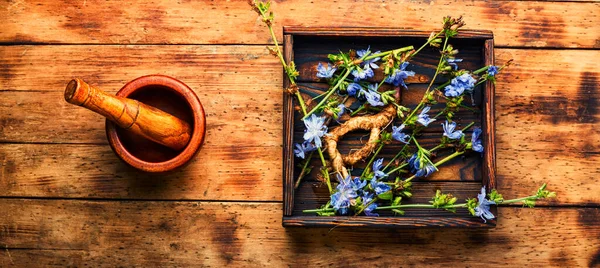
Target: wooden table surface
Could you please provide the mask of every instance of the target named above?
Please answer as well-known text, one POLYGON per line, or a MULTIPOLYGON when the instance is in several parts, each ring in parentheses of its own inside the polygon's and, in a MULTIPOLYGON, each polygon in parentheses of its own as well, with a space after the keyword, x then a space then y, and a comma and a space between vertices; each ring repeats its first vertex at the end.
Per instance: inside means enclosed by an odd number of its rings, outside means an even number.
POLYGON ((281 40, 283 25, 337 26, 380 26, 437 29, 443 15, 464 15, 468 28, 494 30, 497 64, 513 58, 515 63, 500 76, 496 91, 497 153, 498 190, 507 197, 526 196, 546 181, 559 197, 530 210, 515 206, 501 206, 497 228, 489 230, 451 229, 405 230, 367 229, 284 229, 282 225, 282 68, 264 46, 273 42, 259 19, 245 1, 174 1, 166 0, 144 1, 50 1, 0 1, 0 199, 0 266, 214 266, 283 266, 287 264, 351 266, 521 266, 529 265, 575 267, 600 266, 600 3, 593 1, 366 1, 339 0, 325 5, 318 1, 275 1, 276 33, 281 40), (123 164, 107 145, 103 119, 91 112, 64 102, 62 94, 68 80, 77 76, 112 94, 133 78, 152 73, 168 74, 183 81, 196 91, 207 111, 207 140, 201 152, 186 169, 166 176, 142 174, 123 164))

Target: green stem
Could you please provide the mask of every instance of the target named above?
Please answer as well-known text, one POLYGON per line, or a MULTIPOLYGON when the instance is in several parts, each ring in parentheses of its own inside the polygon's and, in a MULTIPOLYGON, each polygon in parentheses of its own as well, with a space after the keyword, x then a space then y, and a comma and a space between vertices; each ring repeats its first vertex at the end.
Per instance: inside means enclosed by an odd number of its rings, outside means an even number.
POLYGON ((390 54, 395 51, 398 51, 399 53, 409 51, 414 49, 414 46, 407 46, 407 47, 386 51, 375 54, 373 54, 369 56, 364 58, 363 60, 368 60, 373 59, 378 57, 382 57, 390 54))
POLYGON ((488 70, 489 66, 485 66, 481 68, 472 72, 474 74, 478 75, 478 74, 488 70))
POLYGON ((326 212, 333 212, 336 210, 333 208, 324 208, 322 209, 315 209, 303 210, 303 213, 309 213, 326 212))
POLYGON ((384 144, 383 142, 380 142, 380 144, 378 148, 375 152, 371 157, 371 158, 363 171, 361 175, 361 179, 362 177, 363 179, 366 174, 367 170, 369 170, 374 160, 381 150, 383 148, 384 144))
POLYGON ((417 54, 424 48, 440 35, 445 31, 443 30, 439 31, 434 37, 429 40, 413 53, 410 57, 414 57, 417 54))
POLYGON ((516 203, 524 201, 528 199, 539 199, 536 194, 531 196, 521 198, 506 200, 505 200, 499 204, 505 204, 516 203))
POLYGON ((366 108, 365 104, 362 104, 358 109, 351 113, 351 116, 354 116, 355 115, 366 108))
MULTIPOLYGON (((425 99, 431 88, 440 71, 440 68, 443 61, 444 56, 443 54, 440 58, 440 59, 436 68, 436 72, 435 72, 433 77, 430 82, 421 101, 411 112, 409 116, 407 116, 405 120, 402 122, 404 123, 412 117, 424 104, 425 99)), ((442 51, 445 51, 447 44, 448 38, 446 35, 442 49, 442 51)))
POLYGON ((408 164, 409 163, 405 163, 397 167, 386 173, 387 176, 388 174, 388 176, 401 169, 407 166, 408 164))
POLYGON ((472 122, 471 123, 464 127, 461 131, 463 132, 467 130, 475 124, 476 123, 472 122))
POLYGON ((457 156, 464 154, 464 151, 456 151, 456 152, 435 163, 434 166, 437 167, 451 160, 457 156))
POLYGON ((438 207, 437 208, 430 204, 410 204, 391 206, 385 206, 377 207, 376 210, 395 209, 416 208, 430 208, 439 209, 460 208, 464 208, 468 204, 464 203, 463 204, 459 204, 449 205, 438 207))
MULTIPOLYGON (((465 151, 461 152, 458 151, 454 153, 439 161, 433 164, 436 168, 441 165, 449 161, 455 157, 463 154, 464 152, 465 151)), ((404 182, 409 182, 415 178, 416 178, 416 175, 413 175, 405 180, 404 182)))
POLYGON ((314 153, 314 151, 313 150, 305 160, 305 162, 303 165, 301 173, 298 178, 295 184, 294 189, 297 189, 299 186, 302 179, 306 174, 305 173, 308 165, 310 161, 311 160, 314 153))
MULTIPOLYGON (((329 192, 331 195, 333 192, 333 191, 329 175, 328 171, 324 172, 323 173, 325 177, 329 192)), ((317 148, 318 153, 319 153, 323 168, 325 168, 325 170, 327 166, 321 148, 317 148)))
POLYGON ((303 113, 306 114, 306 106, 304 102, 303 98, 300 93, 301 92, 297 91, 296 92, 295 94, 298 100, 301 107, 303 113))
POLYGON ((409 142, 405 144, 401 150, 394 156, 382 170, 383 171, 385 171, 393 162, 394 161, 399 157, 408 146, 410 143, 410 139, 409 142))
POLYGON ((430 153, 432 153, 432 152, 441 148, 445 147, 445 144, 440 144, 435 147, 427 151, 430 153))
POLYGON ((327 94, 311 111, 306 114, 305 115, 302 119, 303 120, 305 119, 312 114, 324 104, 327 100, 335 91, 341 84, 344 80, 350 73, 351 72, 350 69, 347 69, 345 73, 341 79, 339 79, 335 86, 331 88, 327 94))

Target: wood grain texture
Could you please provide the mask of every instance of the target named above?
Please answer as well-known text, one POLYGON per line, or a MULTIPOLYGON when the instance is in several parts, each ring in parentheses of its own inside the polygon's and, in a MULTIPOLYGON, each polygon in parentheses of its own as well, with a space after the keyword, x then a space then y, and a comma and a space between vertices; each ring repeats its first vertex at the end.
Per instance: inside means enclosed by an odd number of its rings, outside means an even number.
POLYGON ((593 267, 599 264, 600 248, 600 210, 596 208, 538 208, 534 209, 500 208, 501 218, 494 230, 439 229, 403 230, 335 228, 329 229, 281 228, 281 204, 255 203, 155 202, 116 202, 3 199, 0 203, 9 212, 0 214, 0 239, 3 248, 0 252, 0 265, 5 266, 12 262, 17 267, 56 265, 82 266, 95 263, 110 266, 286 266, 374 265, 393 266, 400 264, 411 266, 451 266, 457 263, 467 266, 493 265, 498 266, 528 266, 593 267), (543 229, 535 223, 543 219, 543 229))
MULTIPOLYGON (((281 200, 280 162, 282 138, 282 72, 278 62, 263 46, 10 46, 0 48, 3 59, 0 78, 0 143, 75 143, 96 144, 100 146, 58 145, 0 145, 5 177, 0 182, 3 196, 50 196, 112 198, 239 200, 242 196, 254 200, 281 200), (193 176, 180 185, 176 180, 166 180, 166 190, 159 193, 137 190, 129 185, 137 175, 129 172, 119 175, 123 167, 107 146, 103 120, 92 113, 60 101, 65 82, 77 75, 103 88, 116 90, 131 79, 144 74, 149 71, 171 75, 180 79, 196 91, 206 109, 208 121, 206 143, 200 154, 217 157, 219 170, 210 169, 208 163, 200 163, 197 158, 186 170, 193 176), (251 190, 224 195, 218 193, 219 187, 234 189, 242 184, 234 179, 240 175, 243 182, 257 179, 261 192, 251 190), (88 172, 79 171, 77 160, 83 165, 101 167, 88 172), (74 68, 92 59, 94 63, 84 68, 74 68), (66 160, 61 162, 46 158, 44 154, 66 160), (127 178, 123 180, 112 180, 116 175, 127 178), (276 155, 267 157, 264 152, 271 152, 276 155), (252 162, 256 156, 260 164, 256 165, 252 162), (223 142, 232 145, 222 147, 223 142), (240 172, 232 171, 239 166, 240 172)), ((597 126, 600 112, 596 107, 600 100, 598 85, 600 77, 600 50, 581 50, 495 49, 498 64, 514 58, 514 64, 499 76, 496 91, 497 159, 498 189, 510 196, 525 195, 546 181, 560 196, 551 204, 600 204, 596 186, 600 183, 596 164, 600 159, 600 130, 597 126)))
MULTIPOLYGON (((213 44, 262 44, 271 43, 262 23, 244 0, 235 0, 224 3, 217 1, 181 1, 173 2, 168 0, 131 2, 126 5, 117 0, 103 1, 30 1, 17 0, 0 3, 0 17, 6 18, 0 36, 0 42, 35 43, 99 43, 122 44, 134 43, 213 44)), ((412 1, 382 2, 373 0, 361 2, 346 0, 336 1, 334 5, 312 1, 294 0, 290 1, 275 1, 272 7, 276 15, 276 32, 278 39, 282 39, 282 25, 294 25, 330 27, 335 26, 376 26, 401 27, 428 30, 438 29, 444 16, 451 14, 455 16, 464 15, 469 29, 493 29, 496 36, 496 46, 562 47, 599 48, 600 32, 596 30, 600 22, 600 3, 585 3, 530 1, 471 1, 467 3, 457 3, 453 1, 412 1)))
POLYGON ((281 201, 281 161, 282 149, 278 147, 258 147, 224 144, 220 146, 205 146, 197 156, 186 166, 179 170, 165 174, 152 174, 142 173, 125 164, 112 152, 109 146, 52 144, 43 145, 35 144, 0 144, 0 181, 1 187, 0 196, 22 196, 86 198, 164 199, 179 200, 187 199, 198 200, 228 200, 281 201))

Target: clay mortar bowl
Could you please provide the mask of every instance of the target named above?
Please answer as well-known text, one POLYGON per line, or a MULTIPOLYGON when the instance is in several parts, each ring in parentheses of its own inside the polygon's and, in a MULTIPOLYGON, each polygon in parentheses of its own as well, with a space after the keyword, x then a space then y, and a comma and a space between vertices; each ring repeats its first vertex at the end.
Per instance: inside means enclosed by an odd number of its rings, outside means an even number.
POLYGON ((189 123, 192 129, 192 133, 189 143, 181 150, 175 150, 159 144, 122 129, 106 119, 106 133, 111 147, 118 157, 133 167, 146 172, 166 172, 179 168, 191 160, 200 148, 203 143, 205 135, 205 112, 197 96, 186 84, 172 77, 161 75, 150 75, 140 77, 126 84, 115 95, 136 100, 159 109, 189 123))

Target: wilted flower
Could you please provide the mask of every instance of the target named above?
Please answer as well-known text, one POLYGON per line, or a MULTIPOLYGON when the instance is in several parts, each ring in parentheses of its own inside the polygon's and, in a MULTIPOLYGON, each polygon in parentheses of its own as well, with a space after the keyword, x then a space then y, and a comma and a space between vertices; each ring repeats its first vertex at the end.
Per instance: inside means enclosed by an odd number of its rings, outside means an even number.
POLYGON ((409 135, 402 132, 405 126, 404 124, 403 124, 398 127, 394 126, 392 126, 392 138, 394 138, 396 140, 406 144, 409 142, 410 137, 409 135))
MULTIPOLYGON (((366 60, 362 62, 363 66, 368 66, 373 69, 377 69, 380 67, 374 63, 380 60, 380 57, 377 57, 372 59, 366 60)), ((357 56, 360 58, 362 58, 369 53, 370 53, 370 47, 369 47, 365 50, 360 50, 356 51, 357 56)), ((382 51, 377 51, 373 53, 376 54, 378 54, 382 51)))
POLYGON ((476 81, 470 74, 466 73, 454 78, 451 80, 451 84, 445 87, 445 96, 450 97, 456 97, 462 95, 465 91, 470 92, 473 88, 476 81))
POLYGON ((443 129, 444 131, 443 136, 447 137, 450 139, 454 140, 459 139, 464 135, 462 131, 460 130, 456 130, 455 132, 456 124, 455 122, 448 123, 447 119, 445 123, 442 123, 443 129))
POLYGON ((417 122, 418 122, 424 126, 427 127, 430 123, 435 121, 437 119, 430 119, 429 115, 427 113, 429 112, 431 107, 429 106, 425 106, 427 107, 424 107, 420 114, 418 116, 417 122))
POLYGON ((383 193, 387 192, 391 190, 391 186, 388 185, 382 182, 378 182, 374 177, 370 182, 371 187, 374 189, 376 195, 379 195, 383 193))
POLYGON ((318 149, 322 146, 321 137, 325 135, 327 131, 327 126, 324 125, 325 121, 325 117, 317 117, 314 113, 311 117, 304 119, 304 123, 306 128, 304 135, 305 141, 309 142, 313 142, 318 149))
POLYGON ((484 149, 482 143, 480 136, 481 136, 482 130, 479 128, 474 128, 472 135, 472 142, 471 140, 472 147, 471 147, 473 151, 479 152, 482 153, 484 149))
POLYGON ((374 73, 372 69, 367 65, 365 65, 363 69, 359 68, 356 68, 351 72, 354 77, 354 81, 358 81, 373 77, 374 75, 374 73))
POLYGON ((379 214, 372 212, 377 208, 377 204, 374 202, 371 204, 367 206, 366 205, 373 201, 374 195, 371 193, 365 193, 362 197, 362 202, 366 207, 364 208, 364 212, 366 216, 379 216, 379 214))
POLYGON ((489 201, 491 200, 486 199, 486 190, 485 186, 483 186, 479 195, 478 193, 478 203, 477 207, 474 208, 475 214, 473 215, 480 217, 485 221, 483 222, 487 222, 486 219, 493 219, 496 217, 490 211, 490 205, 495 204, 497 204, 493 201, 489 201))
POLYGON ((331 78, 337 69, 336 67, 332 66, 328 63, 327 62, 327 67, 324 67, 322 63, 320 61, 317 67, 317 72, 316 76, 319 78, 331 78))
POLYGON ((306 141, 301 144, 297 143, 295 145, 296 149, 294 149, 294 152, 295 156, 303 159, 305 158, 305 154, 309 152, 313 151, 317 148, 311 143, 306 141))
POLYGON ((385 81, 387 83, 393 84, 394 86, 398 86, 402 85, 405 89, 407 87, 404 81, 404 80, 410 76, 414 76, 416 72, 412 71, 405 71, 405 70, 409 63, 407 62, 403 62, 400 66, 400 68, 395 70, 394 71, 391 75, 386 78, 385 81))
POLYGON ((361 86, 357 83, 350 83, 347 88, 348 95, 351 96, 356 96, 356 94, 362 90, 362 86, 361 86))

